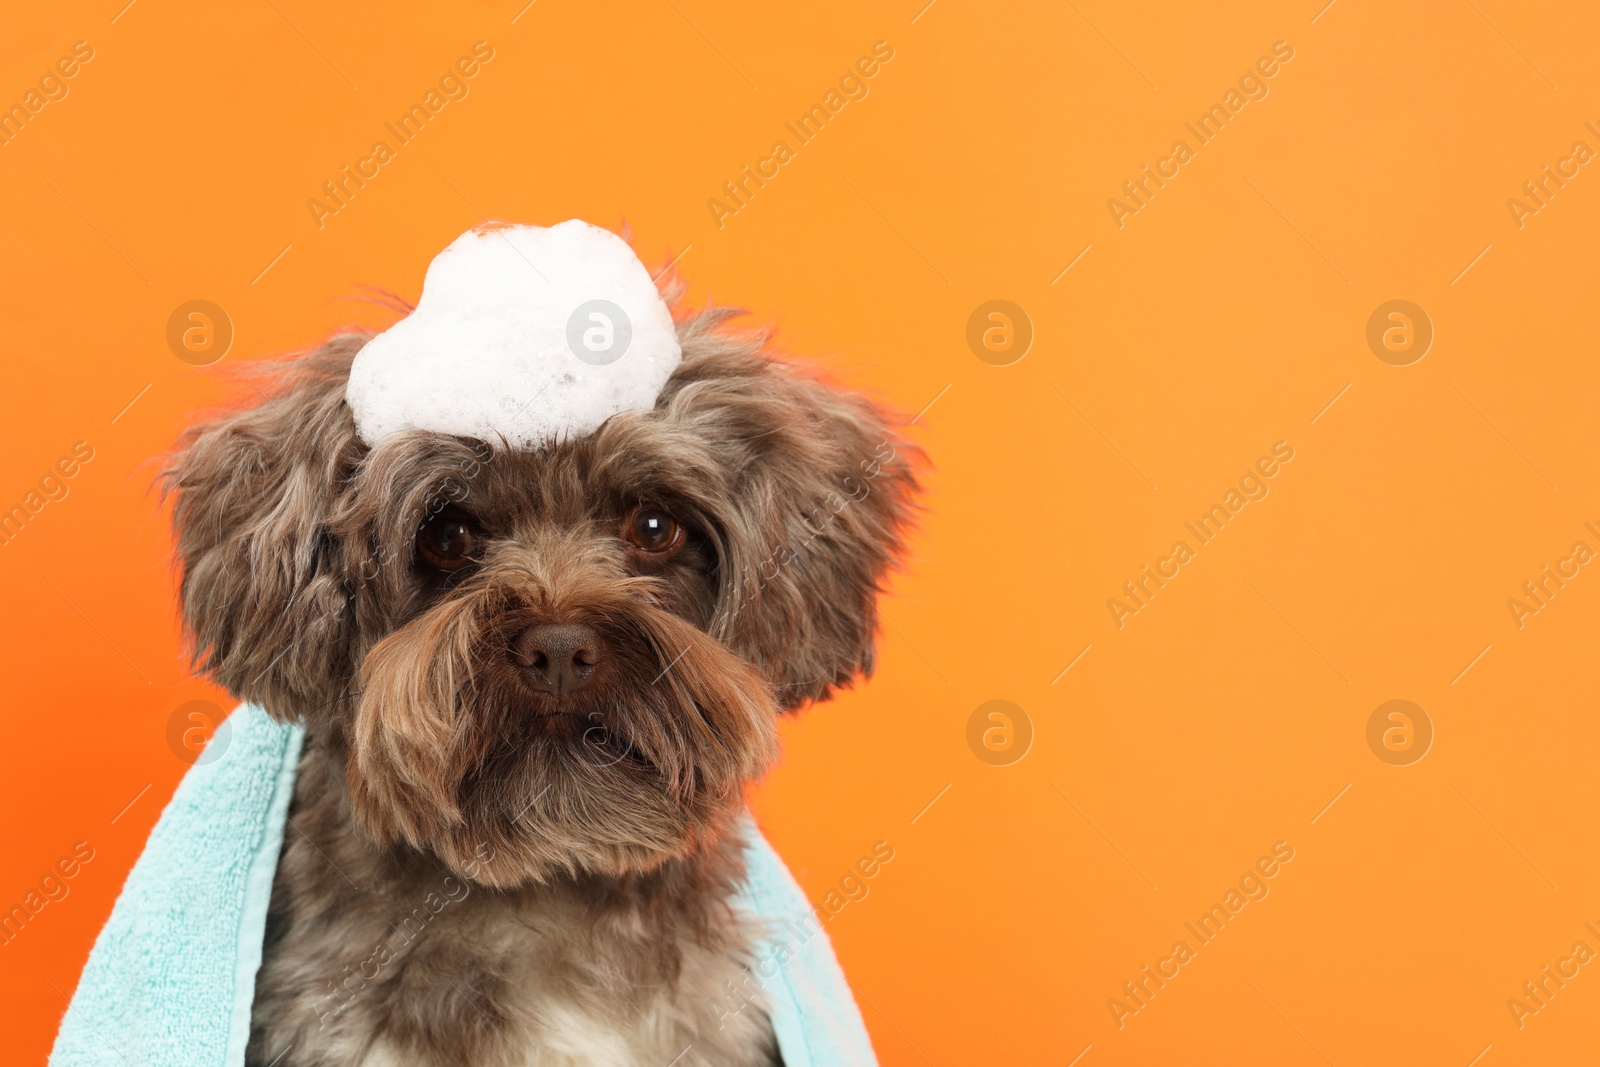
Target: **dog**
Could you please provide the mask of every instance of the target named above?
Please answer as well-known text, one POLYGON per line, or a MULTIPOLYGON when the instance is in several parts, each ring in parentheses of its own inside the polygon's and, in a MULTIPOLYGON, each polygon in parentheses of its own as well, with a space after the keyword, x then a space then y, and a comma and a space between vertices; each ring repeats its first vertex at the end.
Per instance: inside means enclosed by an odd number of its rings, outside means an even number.
MULTIPOLYGON (((184 432, 160 475, 174 525, 181 617, 198 669, 237 696, 306 731, 271 901, 246 1057, 252 1067, 577 1064, 740 1065, 781 1062, 763 1000, 730 1011, 727 990, 745 984, 755 930, 729 904, 742 875, 743 794, 775 761, 777 719, 871 674, 878 596, 914 518, 921 458, 903 419, 777 356, 769 334, 731 332, 732 311, 713 308, 672 318, 682 356, 652 408, 615 414, 592 432, 533 448, 419 429, 365 444, 345 396, 353 362, 372 335, 343 333, 309 354, 255 370, 248 402, 218 412, 184 432)), ((669 281, 661 299, 676 307, 681 291, 669 281)))

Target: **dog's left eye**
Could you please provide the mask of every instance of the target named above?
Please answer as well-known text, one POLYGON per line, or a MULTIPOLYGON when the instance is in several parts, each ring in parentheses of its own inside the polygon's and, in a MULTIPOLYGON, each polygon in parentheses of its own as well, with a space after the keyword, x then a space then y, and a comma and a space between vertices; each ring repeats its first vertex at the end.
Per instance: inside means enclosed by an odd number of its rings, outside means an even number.
POLYGON ((658 509, 641 507, 635 510, 624 523, 623 535, 628 542, 641 551, 655 557, 663 557, 674 552, 683 545, 684 537, 683 527, 672 515, 658 509))
POLYGON ((458 511, 448 508, 424 521, 418 533, 417 548, 423 559, 436 568, 447 571, 457 570, 474 561, 479 549, 479 538, 470 521, 458 511))

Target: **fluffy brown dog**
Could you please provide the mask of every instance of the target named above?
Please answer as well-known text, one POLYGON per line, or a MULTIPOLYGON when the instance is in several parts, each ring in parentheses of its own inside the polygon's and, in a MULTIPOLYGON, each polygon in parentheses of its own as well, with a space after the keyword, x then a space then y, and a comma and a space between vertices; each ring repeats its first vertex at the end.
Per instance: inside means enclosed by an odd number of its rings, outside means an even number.
POLYGON ((269 913, 264 964, 256 982, 251 1065, 753 1064, 777 1062, 775 1039, 759 1005, 729 1013, 725 983, 743 979, 752 937, 727 903, 742 875, 737 835, 744 790, 775 758, 775 717, 871 671, 878 585, 896 558, 915 487, 911 449, 881 409, 770 359, 763 338, 726 334, 721 310, 677 321, 683 358, 653 410, 619 413, 590 435, 532 451, 416 430, 365 446, 343 396, 351 362, 368 337, 347 335, 274 370, 255 404, 189 430, 163 476, 174 502, 183 616, 200 667, 237 696, 306 726, 305 747, 269 913))

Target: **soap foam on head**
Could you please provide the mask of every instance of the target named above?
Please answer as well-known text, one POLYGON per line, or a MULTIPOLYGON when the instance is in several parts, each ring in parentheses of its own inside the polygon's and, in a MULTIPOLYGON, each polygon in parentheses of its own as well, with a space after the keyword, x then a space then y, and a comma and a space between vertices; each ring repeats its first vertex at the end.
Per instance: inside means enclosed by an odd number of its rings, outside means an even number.
POLYGON ((591 433, 615 413, 651 409, 682 355, 669 311, 642 263, 620 237, 578 219, 548 227, 510 226, 468 231, 438 255, 429 266, 415 311, 368 343, 355 357, 345 393, 360 437, 370 447, 403 430, 421 429, 529 449, 591 433))

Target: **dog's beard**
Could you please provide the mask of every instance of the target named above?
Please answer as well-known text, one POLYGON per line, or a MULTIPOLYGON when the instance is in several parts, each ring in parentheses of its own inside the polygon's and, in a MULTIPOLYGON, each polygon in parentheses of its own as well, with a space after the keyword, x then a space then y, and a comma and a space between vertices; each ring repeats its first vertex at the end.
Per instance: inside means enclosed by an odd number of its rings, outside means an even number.
POLYGON ((551 621, 548 601, 515 581, 485 573, 466 581, 445 600, 375 644, 364 660, 346 774, 357 826, 380 845, 402 841, 433 853, 457 873, 489 886, 508 887, 560 873, 616 875, 652 869, 722 829, 741 800, 742 786, 763 773, 776 755, 776 709, 767 680, 703 631, 658 605, 649 579, 627 578, 588 583, 579 609, 568 606, 561 621, 586 621, 605 637, 610 654, 587 686, 559 698, 525 685, 508 652, 510 637, 534 620, 551 621))

